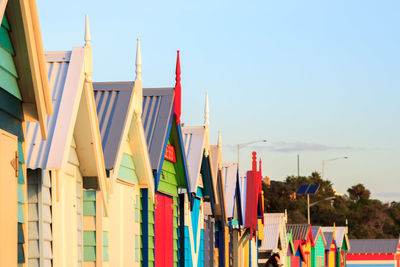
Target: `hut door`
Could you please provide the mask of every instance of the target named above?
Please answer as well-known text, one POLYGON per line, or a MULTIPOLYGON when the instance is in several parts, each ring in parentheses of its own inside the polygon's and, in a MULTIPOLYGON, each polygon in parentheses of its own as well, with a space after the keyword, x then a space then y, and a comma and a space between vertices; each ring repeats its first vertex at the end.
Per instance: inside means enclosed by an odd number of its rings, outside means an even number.
POLYGON ((18 216, 17 210, 18 202, 17 198, 18 160, 18 142, 17 137, 4 131, 0 131, 0 209, 0 222, 1 220, 0 235, 2 240, 0 247, 0 266, 17 266, 17 256, 18 216))
POLYGON ((155 221, 155 267, 173 267, 173 199, 164 195, 156 194, 155 221))

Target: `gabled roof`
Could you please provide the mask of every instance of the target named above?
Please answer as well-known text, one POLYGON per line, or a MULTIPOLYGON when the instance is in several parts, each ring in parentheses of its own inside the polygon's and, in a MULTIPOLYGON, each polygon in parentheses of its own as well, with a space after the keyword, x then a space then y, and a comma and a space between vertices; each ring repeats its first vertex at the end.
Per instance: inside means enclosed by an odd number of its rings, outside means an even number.
MULTIPOLYGON (((272 250, 277 249, 278 244, 278 240, 281 233, 283 237, 284 235, 284 231, 286 231, 285 224, 285 214, 283 213, 264 213, 264 240, 262 245, 259 250, 272 250)), ((286 240, 281 240, 284 242, 289 242, 286 240)))
POLYGON ((160 166, 162 166, 163 158, 162 156, 165 148, 169 132, 169 129, 173 115, 172 111, 174 98, 174 88, 153 88, 151 89, 143 88, 143 108, 142 119, 147 143, 149 151, 150 160, 153 171, 158 172, 161 170, 160 166))
POLYGON ((47 115, 51 115, 53 112, 52 102, 44 55, 43 45, 41 36, 39 19, 37 10, 36 1, 1 1, 0 10, 0 24, 5 10, 11 30, 10 38, 16 53, 13 58, 14 63, 19 71, 19 76, 17 82, 22 98, 24 114, 27 121, 36 121, 40 122, 40 127, 41 135, 45 140, 47 137, 47 115))
POLYGON ((120 147, 120 143, 126 141, 127 137, 123 140, 123 134, 127 123, 128 109, 133 93, 134 82, 111 82, 105 83, 93 83, 94 94, 99 122, 100 132, 102 139, 102 148, 103 146, 105 165, 107 170, 111 170, 115 168, 115 163, 118 151, 120 147))
POLYGON ((142 119, 152 168, 155 179, 155 191, 157 191, 158 185, 161 175, 164 158, 169 138, 175 145, 175 151, 177 160, 176 165, 177 171, 183 172, 183 180, 182 176, 178 175, 178 188, 186 188, 189 194, 190 188, 190 184, 187 166, 186 156, 184 150, 183 137, 181 125, 176 123, 175 117, 172 111, 174 99, 174 88, 154 88, 152 89, 143 89, 143 108, 142 119))
POLYGON ((331 245, 335 242, 333 234, 333 232, 323 232, 323 234, 325 238, 327 246, 326 245, 326 250, 330 250, 331 245))
POLYGON ((322 227, 318 226, 312 226, 312 231, 313 243, 314 247, 317 242, 319 237, 321 237, 325 246, 326 247, 327 247, 327 243, 324 234, 323 236, 322 227))
POLYGON ((62 52, 50 52, 46 53, 46 58, 54 108, 54 114, 47 117, 48 125, 47 132, 49 133, 47 140, 43 141, 41 135, 39 123, 32 122, 27 124, 26 129, 26 168, 39 169, 59 170, 65 168, 68 158, 73 137, 75 139, 76 149, 80 164, 80 170, 83 176, 97 177, 103 200, 105 212, 108 212, 106 198, 107 186, 104 161, 98 122, 96 112, 92 84, 85 77, 91 75, 91 48, 90 44, 84 47, 74 47, 72 51, 62 52))
POLYGON ((222 165, 222 171, 225 182, 225 196, 227 215, 228 218, 235 218, 235 212, 236 192, 238 173, 238 168, 237 163, 233 162, 223 162, 222 165))
POLYGON ((309 224, 287 224, 286 226, 286 230, 287 232, 291 232, 293 237, 293 241, 298 240, 301 238, 302 241, 306 241, 310 233, 310 228, 311 228, 309 224))
POLYGON ((244 226, 246 222, 246 220, 245 222, 246 216, 246 203, 247 197, 246 199, 247 189, 247 176, 245 171, 241 171, 240 173, 239 171, 239 184, 241 201, 242 213, 242 221, 244 226))
POLYGON ((119 170, 122 157, 124 144, 128 140, 132 153, 139 184, 148 187, 150 192, 151 197, 153 197, 154 189, 154 177, 152 172, 143 128, 141 118, 137 118, 134 114, 135 103, 134 99, 139 92, 143 88, 137 88, 137 84, 133 82, 111 82, 107 83, 94 83, 94 90, 103 148, 105 156, 106 170, 113 170, 111 180, 111 186, 115 181, 119 170))
POLYGON ((182 127, 183 139, 186 156, 191 187, 190 190, 193 194, 197 192, 197 188, 201 182, 200 180, 200 176, 201 165, 203 160, 205 145, 205 127, 202 126, 198 127, 182 127))
POLYGON ((399 239, 350 239, 349 241, 351 248, 349 252, 350 253, 390 253, 388 254, 396 253, 398 245, 399 245, 399 239))
POLYGON ((226 222, 227 218, 226 209, 225 186, 224 179, 222 173, 222 160, 221 147, 212 145, 210 147, 210 162, 212 174, 212 179, 215 196, 215 215, 217 219, 222 221, 226 222))
POLYGON ((260 248, 259 246, 259 250, 266 251, 271 251, 277 249, 278 244, 280 224, 278 223, 271 223, 269 224, 265 224, 264 227, 264 239, 260 248))
POLYGON ((72 134, 81 96, 83 91, 83 81, 81 80, 84 75, 84 49, 80 47, 75 47, 72 51, 58 52, 50 52, 46 53, 46 58, 54 109, 54 114, 47 118, 48 123, 47 126, 48 138, 43 142, 39 123, 28 122, 26 128, 26 167, 32 169, 61 169, 68 156, 69 151, 68 146, 71 143, 67 141, 72 138, 72 134))
POLYGON ((338 226, 334 227, 322 227, 322 230, 325 236, 326 231, 327 232, 331 232, 335 231, 335 241, 338 248, 342 248, 343 242, 345 242, 347 243, 347 247, 349 248, 348 239, 346 232, 346 227, 342 226, 338 226))

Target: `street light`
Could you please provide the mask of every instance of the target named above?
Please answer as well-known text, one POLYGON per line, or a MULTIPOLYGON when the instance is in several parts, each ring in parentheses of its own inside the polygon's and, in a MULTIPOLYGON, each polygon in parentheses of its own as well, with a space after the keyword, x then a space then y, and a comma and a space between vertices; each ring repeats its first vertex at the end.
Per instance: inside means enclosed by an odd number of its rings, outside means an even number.
POLYGON ((321 178, 324 179, 324 174, 325 164, 327 164, 329 162, 341 159, 348 159, 348 157, 346 156, 341 156, 343 157, 331 158, 333 159, 322 160, 322 173, 321 178))
POLYGON ((256 143, 266 142, 268 141, 264 139, 262 140, 258 140, 245 143, 239 144, 237 144, 237 156, 238 168, 238 172, 239 170, 240 154, 240 149, 246 146, 256 143))

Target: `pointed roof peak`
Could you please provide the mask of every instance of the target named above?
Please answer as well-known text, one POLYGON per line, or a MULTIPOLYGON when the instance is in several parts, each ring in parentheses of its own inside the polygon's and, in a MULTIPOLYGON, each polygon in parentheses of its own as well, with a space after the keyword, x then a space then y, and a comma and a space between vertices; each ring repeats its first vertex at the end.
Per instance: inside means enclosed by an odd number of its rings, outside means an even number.
POLYGON ((85 37, 84 35, 85 46, 90 46, 91 44, 91 36, 90 32, 89 23, 88 15, 86 13, 85 18, 85 37))
POLYGON ((137 45, 136 62, 136 80, 141 80, 142 76, 141 77, 142 69, 142 62, 141 55, 140 42, 140 38, 137 38, 137 45))
POLYGON ((176 123, 179 124, 180 124, 181 109, 181 82, 180 84, 181 79, 181 75, 180 58, 179 54, 180 52, 181 51, 177 50, 177 54, 176 71, 176 81, 175 88, 174 107, 174 111, 176 119, 176 123))
POLYGON ((204 124, 205 126, 209 126, 209 111, 208 96, 208 92, 206 92, 205 101, 205 119, 204 124))
POLYGON ((222 143, 221 132, 219 129, 218 134, 218 138, 217 145, 220 149, 222 147, 222 143))

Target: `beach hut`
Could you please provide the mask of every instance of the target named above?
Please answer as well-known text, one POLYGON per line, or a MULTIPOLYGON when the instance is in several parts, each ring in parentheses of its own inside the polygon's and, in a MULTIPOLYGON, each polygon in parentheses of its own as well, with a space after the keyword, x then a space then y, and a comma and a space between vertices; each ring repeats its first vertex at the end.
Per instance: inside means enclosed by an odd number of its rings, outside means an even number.
MULTIPOLYGON (((238 164, 235 162, 222 162, 222 172, 225 185, 225 193, 226 209, 228 222, 225 226, 225 266, 239 266, 239 261, 243 261, 243 252, 249 251, 247 246, 248 234, 242 235, 241 228, 243 224, 241 193, 239 181, 238 164)), ((246 192, 243 189, 242 192, 246 192)))
POLYGON ((294 253, 291 259, 291 267, 301 267, 306 265, 302 264, 306 262, 306 258, 301 244, 301 240, 293 240, 293 243, 294 253))
POLYGON ((150 198, 149 202, 153 204, 154 194, 154 179, 150 163, 145 135, 141 117, 142 113, 142 103, 143 95, 141 69, 140 39, 138 38, 136 66, 136 77, 135 82, 105 82, 93 84, 105 162, 106 169, 108 173, 110 190, 108 223, 109 227, 108 237, 109 249, 109 266, 140 266, 141 251, 140 247, 141 231, 141 219, 140 208, 141 204, 140 191, 147 189, 150 198))
MULTIPOLYGON (((197 127, 182 127, 183 138, 190 182, 190 193, 192 201, 190 203, 186 193, 182 189, 179 195, 181 204, 180 207, 180 222, 179 226, 180 232, 180 255, 179 259, 182 265, 187 266, 204 266, 204 261, 213 262, 213 243, 208 241, 206 247, 204 243, 205 217, 206 215, 210 221, 210 216, 213 216, 215 198, 212 180, 212 173, 210 163, 209 140, 209 118, 208 95, 206 93, 205 116, 204 125, 197 127), (205 258, 204 248, 207 247, 208 258, 205 258), (205 203, 209 204, 205 210, 205 203)), ((210 222, 208 228, 213 227, 210 222)))
POLYGON ((180 123, 181 105, 180 64, 178 51, 176 71, 176 84, 175 88, 165 88, 143 89, 143 109, 142 118, 149 154, 152 169, 155 181, 155 204, 148 203, 148 190, 141 190, 142 201, 141 205, 142 219, 142 266, 177 266, 179 257, 178 252, 178 214, 179 210, 178 189, 185 189, 189 194, 190 190, 190 185, 186 163, 183 141, 182 131, 180 123))
POLYGON ((73 47, 72 51, 50 52, 45 53, 49 80, 54 109, 54 113, 47 118, 47 123, 48 139, 43 142, 39 123, 28 123, 26 127, 26 159, 28 187, 28 215, 29 228, 28 235, 29 245, 28 252, 29 264, 33 266, 82 266, 84 262, 96 262, 96 266, 101 266, 102 262, 107 260, 107 244, 103 226, 103 212, 107 216, 107 210, 106 194, 107 186, 103 155, 91 79, 92 71, 92 52, 88 21, 86 16, 85 47, 73 47))
MULTIPOLYGON (((214 253, 214 264, 211 264, 211 266, 226 266, 225 260, 226 258, 226 254, 230 251, 226 251, 225 236, 226 236, 225 231, 226 229, 227 219, 225 197, 225 184, 223 175, 222 170, 222 145, 221 132, 218 132, 218 138, 217 145, 210 145, 210 154, 212 175, 212 179, 215 196, 214 203, 214 213, 215 229, 210 229, 210 233, 215 230, 214 253)), ((208 236, 206 230, 205 236, 208 236)), ((206 250, 205 251, 205 258, 206 256, 206 250)), ((205 259, 205 264, 207 262, 205 259)))
POLYGON ((347 252, 350 248, 349 241, 347 235, 347 227, 343 226, 335 226, 331 227, 322 227, 322 229, 328 244, 328 237, 332 236, 333 239, 335 243, 336 248, 335 265, 337 267, 345 267, 346 265, 346 256, 347 252))
POLYGON ((399 239, 350 239, 349 241, 350 249, 346 256, 346 266, 353 267, 400 267, 400 246, 399 239))
POLYGON ((26 256, 28 252, 27 248, 28 212, 26 203, 27 193, 25 159, 25 136, 24 132, 25 122, 32 121, 38 122, 43 139, 47 139, 47 116, 53 112, 45 62, 36 2, 33 0, 28 1, 0 1, 0 145, 1 154, 0 159, 0 235, 3 241, 0 245, 0 266, 16 266, 27 262, 26 256))
MULTIPOLYGON (((286 230, 287 232, 291 232, 293 237, 293 240, 295 247, 300 246, 301 251, 304 255, 304 259, 301 261, 300 266, 305 267, 311 267, 311 249, 313 241, 313 239, 311 225, 307 224, 287 224, 286 226, 286 230)), ((292 266, 294 266, 293 263, 292 266)), ((296 260, 298 259, 297 257, 296 260)))
POLYGON ((291 239, 287 239, 286 230, 287 217, 286 217, 285 213, 264 213, 264 239, 259 249, 258 263, 263 264, 267 261, 271 254, 275 253, 279 253, 281 259, 280 264, 285 267, 288 266, 286 258, 288 252, 291 248, 290 254, 293 255, 293 242, 291 239), (289 243, 291 244, 291 247, 288 247, 289 243))
POLYGON ((325 250, 329 247, 329 243, 324 235, 320 226, 312 226, 312 230, 313 240, 311 248, 311 266, 314 267, 324 267, 326 263, 325 260, 325 250))
POLYGON ((292 258, 294 257, 295 253, 294 245, 293 243, 292 234, 290 233, 286 233, 286 247, 287 245, 286 259, 281 259, 284 261, 285 261, 287 267, 291 267, 292 266, 291 261, 292 263, 292 258))
POLYGON ((325 232, 322 234, 324 234, 326 241, 327 244, 325 254, 325 265, 328 267, 335 267, 336 265, 336 263, 337 245, 335 241, 333 232, 325 232))

